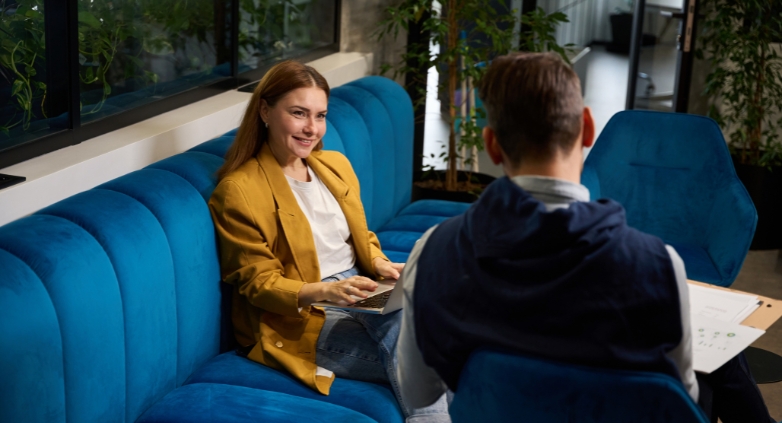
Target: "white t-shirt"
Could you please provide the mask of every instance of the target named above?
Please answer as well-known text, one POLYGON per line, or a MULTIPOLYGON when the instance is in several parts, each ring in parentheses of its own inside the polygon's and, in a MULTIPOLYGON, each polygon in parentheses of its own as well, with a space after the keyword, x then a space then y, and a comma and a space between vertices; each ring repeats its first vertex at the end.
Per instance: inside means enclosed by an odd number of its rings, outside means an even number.
POLYGON ((352 245, 348 241, 351 235, 345 216, 334 196, 308 165, 307 169, 310 176, 311 182, 305 182, 299 181, 286 175, 287 180, 302 211, 308 219, 312 231, 321 273, 321 279, 352 268, 355 263, 355 256, 352 245))

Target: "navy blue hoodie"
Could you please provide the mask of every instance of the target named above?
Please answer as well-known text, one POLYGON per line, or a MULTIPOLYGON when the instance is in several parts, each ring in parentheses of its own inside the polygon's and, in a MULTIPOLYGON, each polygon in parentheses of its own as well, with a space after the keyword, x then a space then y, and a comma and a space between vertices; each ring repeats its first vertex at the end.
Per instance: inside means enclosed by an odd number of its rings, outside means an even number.
POLYGON ((661 372, 679 379, 675 364, 665 356, 681 342, 682 334, 678 289, 670 257, 661 239, 627 227, 624 209, 615 201, 577 202, 565 208, 548 212, 544 205, 507 178, 501 178, 490 185, 468 211, 441 224, 430 236, 419 257, 414 296, 416 339, 426 363, 435 369, 451 390, 456 390, 459 376, 470 354, 477 348, 491 348, 597 367, 661 372))

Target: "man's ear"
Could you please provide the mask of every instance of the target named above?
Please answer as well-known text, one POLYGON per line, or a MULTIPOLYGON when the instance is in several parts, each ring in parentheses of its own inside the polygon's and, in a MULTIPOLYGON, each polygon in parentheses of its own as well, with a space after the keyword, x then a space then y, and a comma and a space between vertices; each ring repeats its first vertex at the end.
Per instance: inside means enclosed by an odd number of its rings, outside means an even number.
POLYGON ((583 111, 582 136, 582 143, 583 147, 591 147, 594 143, 595 131, 595 127, 590 107, 585 107, 583 111))
POLYGON ((498 143, 496 138, 495 133, 491 127, 485 126, 482 131, 482 135, 484 140, 485 148, 488 155, 492 162, 496 165, 502 164, 503 155, 502 150, 498 143))

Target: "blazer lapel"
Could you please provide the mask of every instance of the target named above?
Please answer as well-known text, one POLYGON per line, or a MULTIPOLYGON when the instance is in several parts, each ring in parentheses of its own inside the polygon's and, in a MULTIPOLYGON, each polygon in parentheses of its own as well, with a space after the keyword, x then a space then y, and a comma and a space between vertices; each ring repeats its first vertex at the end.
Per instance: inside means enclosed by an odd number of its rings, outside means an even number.
POLYGON ((344 214, 350 230, 353 245, 357 258, 358 262, 363 269, 371 271, 370 255, 368 230, 364 210, 357 190, 353 189, 346 183, 329 167, 318 158, 319 154, 315 151, 307 160, 307 162, 337 200, 344 214))
POLYGON ((296 266, 303 281, 310 282, 319 282, 321 278, 318 258, 310 223, 302 211, 279 164, 276 160, 268 145, 264 144, 256 158, 267 179, 277 206, 277 214, 284 234, 284 238, 289 246, 296 266))

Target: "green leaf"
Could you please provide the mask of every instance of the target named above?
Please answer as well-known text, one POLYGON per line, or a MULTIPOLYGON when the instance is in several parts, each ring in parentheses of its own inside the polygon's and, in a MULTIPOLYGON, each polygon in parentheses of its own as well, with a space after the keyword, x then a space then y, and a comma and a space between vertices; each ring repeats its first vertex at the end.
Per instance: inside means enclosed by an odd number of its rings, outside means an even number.
POLYGON ((111 93, 111 86, 106 82, 104 82, 103 91, 104 96, 108 97, 111 93))
POLYGON ((23 81, 16 79, 18 80, 15 80, 12 86, 11 95, 12 97, 15 96, 21 92, 24 86, 24 85, 23 81))
POLYGON ((78 15, 78 21, 83 24, 96 29, 101 27, 101 23, 92 13, 84 11, 80 11, 78 15))

